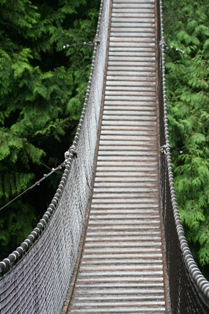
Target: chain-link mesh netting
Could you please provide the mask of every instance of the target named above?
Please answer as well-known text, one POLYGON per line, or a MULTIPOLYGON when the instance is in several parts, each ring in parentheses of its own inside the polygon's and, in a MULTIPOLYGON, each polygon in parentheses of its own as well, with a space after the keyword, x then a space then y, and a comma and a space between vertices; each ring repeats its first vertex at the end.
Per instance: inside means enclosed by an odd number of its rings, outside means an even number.
POLYGON ((91 71, 85 101, 80 121, 74 142, 78 158, 73 158, 72 150, 69 159, 67 160, 64 173, 55 195, 50 205, 45 214, 37 226, 25 241, 7 258, 3 260, 0 264, 1 277, 0 282, 0 313, 3 314, 47 314, 56 314, 60 313, 68 291, 70 281, 74 268, 82 232, 85 214, 87 207, 90 194, 94 160, 102 97, 103 85, 106 57, 109 17, 110 0, 101 1, 100 12, 96 37, 94 41, 94 50, 91 71))
POLYGON ((171 305, 171 312, 176 314, 177 313, 187 314, 195 313, 200 314, 205 313, 209 313, 209 283, 203 276, 199 270, 192 256, 186 240, 184 234, 183 228, 180 219, 176 199, 173 180, 169 142, 168 129, 168 124, 165 91, 165 79, 164 56, 164 44, 165 46, 162 24, 162 4, 160 0, 157 5, 158 17, 158 33, 159 55, 159 96, 160 126, 161 156, 161 191, 162 209, 164 232, 165 232, 166 248, 167 270, 169 278, 170 297, 171 305))

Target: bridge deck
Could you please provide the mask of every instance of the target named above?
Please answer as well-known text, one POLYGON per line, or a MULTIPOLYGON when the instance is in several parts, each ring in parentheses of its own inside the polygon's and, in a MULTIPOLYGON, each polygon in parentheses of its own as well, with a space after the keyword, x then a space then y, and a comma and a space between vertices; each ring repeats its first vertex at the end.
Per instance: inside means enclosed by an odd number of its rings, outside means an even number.
POLYGON ((94 188, 87 231, 81 263, 68 313, 166 313, 161 229, 159 209, 159 185, 158 162, 159 149, 158 144, 156 81, 155 4, 155 0, 113 0, 105 95, 94 188))

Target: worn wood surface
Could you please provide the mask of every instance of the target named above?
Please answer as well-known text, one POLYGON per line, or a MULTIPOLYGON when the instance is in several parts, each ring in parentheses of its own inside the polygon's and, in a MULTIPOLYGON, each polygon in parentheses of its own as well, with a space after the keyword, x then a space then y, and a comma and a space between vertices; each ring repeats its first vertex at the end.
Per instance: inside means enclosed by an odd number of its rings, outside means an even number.
POLYGON ((104 105, 93 194, 91 207, 83 253, 75 286, 68 313, 161 313, 166 313, 164 279, 161 228, 159 208, 159 185, 158 158, 159 152, 157 128, 156 79, 155 7, 154 1, 130 0, 113 0, 107 74, 104 105))

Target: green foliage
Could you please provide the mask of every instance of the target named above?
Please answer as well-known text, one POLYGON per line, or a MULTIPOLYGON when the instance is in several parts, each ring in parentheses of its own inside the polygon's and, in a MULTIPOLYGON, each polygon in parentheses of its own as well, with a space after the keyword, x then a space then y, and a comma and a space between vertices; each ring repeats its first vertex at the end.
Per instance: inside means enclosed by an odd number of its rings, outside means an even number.
MULTIPOLYGON (((164 20, 165 37, 167 46, 166 55, 167 102, 169 115, 170 135, 175 183, 180 213, 187 238, 195 258, 205 273, 209 263, 209 240, 208 236, 209 230, 209 117, 209 88, 209 61, 208 57, 209 51, 209 26, 208 22, 209 16, 209 6, 208 1, 191 1, 185 0, 180 2, 164 0, 164 20)), ((209 277, 209 272, 205 274, 209 277)))
MULTIPOLYGON (((2 206, 33 183, 43 175, 47 168, 55 167, 63 161, 64 152, 71 143, 80 114, 88 79, 93 47, 81 44, 94 39, 100 0, 94 0, 89 3, 85 0, 76 0, 72 1, 62 0, 43 1, 39 0, 0 0, 0 152, 0 206, 2 206), (68 44, 69 48, 63 49, 68 44)), ((44 185, 46 190, 40 198, 40 191, 28 193, 20 202, 17 201, 3 211, 4 215, 0 214, 0 251, 5 253, 7 248, 9 253, 13 240, 11 240, 16 231, 16 238, 23 240, 27 232, 31 230, 35 220, 40 217, 50 201, 61 174, 44 185), (19 220, 23 216, 27 216, 22 224, 19 220)))
POLYGON ((0 258, 1 260, 8 255, 10 251, 7 249, 13 250, 22 243, 24 239, 28 236, 35 226, 37 222, 37 218, 35 216, 34 210, 29 204, 25 204, 21 201, 17 201, 15 207, 19 206, 19 210, 12 208, 9 209, 9 214, 4 214, 6 213, 0 210, 0 230, 2 230, 0 233, 0 246, 1 244, 0 258))

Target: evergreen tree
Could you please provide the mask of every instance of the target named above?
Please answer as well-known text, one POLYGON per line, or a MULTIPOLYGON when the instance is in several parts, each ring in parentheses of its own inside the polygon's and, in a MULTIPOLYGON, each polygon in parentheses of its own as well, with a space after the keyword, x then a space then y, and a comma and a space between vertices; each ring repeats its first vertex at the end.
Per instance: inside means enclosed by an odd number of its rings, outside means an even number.
POLYGON ((172 149, 172 155, 175 178, 175 184, 181 219, 183 224, 188 242, 195 258, 205 274, 209 276, 206 270, 209 264, 209 149, 209 95, 208 91, 209 85, 209 22, 209 5, 208 1, 183 0, 182 2, 164 0, 164 28, 167 47, 166 52, 166 73, 167 91, 170 131, 170 137, 172 149))
MULTIPOLYGON (((43 166, 55 167, 64 160, 63 153, 71 143, 81 110, 90 68, 92 52, 92 46, 82 44, 94 39, 100 0, 94 0, 89 3, 85 0, 76 0, 72 1, 62 0, 43 1, 39 0, 0 0, 0 206, 4 205, 12 198, 30 186, 33 182, 41 177, 46 170, 43 166)), ((45 210, 60 179, 60 175, 56 175, 53 179, 44 185, 45 193, 40 195, 42 187, 38 192, 32 191, 5 209, 0 212, 0 259, 13 249, 26 237, 45 210)))

